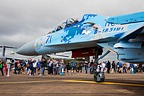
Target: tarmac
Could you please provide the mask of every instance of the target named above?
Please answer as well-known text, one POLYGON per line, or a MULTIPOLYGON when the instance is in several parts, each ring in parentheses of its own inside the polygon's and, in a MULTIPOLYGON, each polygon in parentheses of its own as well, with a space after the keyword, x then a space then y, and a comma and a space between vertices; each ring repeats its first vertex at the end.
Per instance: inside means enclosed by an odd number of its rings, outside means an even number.
POLYGON ((106 78, 104 82, 102 82, 98 83, 93 80, 93 74, 86 74, 82 73, 70 74, 70 75, 66 73, 65 76, 55 75, 50 75, 46 74, 45 76, 39 76, 37 75, 33 76, 29 76, 25 74, 16 74, 10 73, 12 74, 8 77, 4 76, 0 76, 0 96, 126 96, 144 96, 144 73, 140 73, 132 74, 128 73, 122 74, 114 73, 116 74, 107 74, 106 72, 105 76, 106 78))

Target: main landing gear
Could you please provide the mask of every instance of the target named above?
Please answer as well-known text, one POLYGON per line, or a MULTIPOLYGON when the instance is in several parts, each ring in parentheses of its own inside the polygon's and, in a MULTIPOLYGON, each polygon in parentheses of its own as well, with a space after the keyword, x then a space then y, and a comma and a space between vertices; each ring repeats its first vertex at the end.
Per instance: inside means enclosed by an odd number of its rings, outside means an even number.
POLYGON ((99 52, 103 53, 102 52, 100 49, 101 48, 96 48, 95 51, 96 52, 95 56, 95 60, 94 65, 95 63, 94 67, 95 65, 94 70, 94 80, 97 82, 101 82, 105 81, 105 77, 104 72, 105 71, 101 70, 100 66, 98 66, 98 60, 101 59, 109 53, 111 52, 109 51, 108 51, 103 55, 99 58, 98 57, 99 54, 100 56, 99 52))

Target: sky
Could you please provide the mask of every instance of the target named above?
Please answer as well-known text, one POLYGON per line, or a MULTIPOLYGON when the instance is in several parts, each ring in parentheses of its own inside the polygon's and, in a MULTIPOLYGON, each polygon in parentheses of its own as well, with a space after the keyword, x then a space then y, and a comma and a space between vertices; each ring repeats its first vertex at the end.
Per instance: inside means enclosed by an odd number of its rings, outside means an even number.
POLYGON ((144 0, 0 0, 0 45, 7 45, 19 47, 26 43, 39 37, 49 32, 55 26, 68 18, 73 17, 80 16, 91 13, 94 14, 99 14, 109 16, 115 16, 119 15, 132 13, 144 11, 144 0))

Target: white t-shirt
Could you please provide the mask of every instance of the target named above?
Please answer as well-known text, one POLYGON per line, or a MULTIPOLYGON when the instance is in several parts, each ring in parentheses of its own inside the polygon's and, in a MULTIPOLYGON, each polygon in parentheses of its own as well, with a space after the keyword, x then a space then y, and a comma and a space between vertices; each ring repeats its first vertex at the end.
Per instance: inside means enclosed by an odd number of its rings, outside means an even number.
POLYGON ((35 61, 33 64, 34 69, 35 68, 37 67, 37 63, 35 61))

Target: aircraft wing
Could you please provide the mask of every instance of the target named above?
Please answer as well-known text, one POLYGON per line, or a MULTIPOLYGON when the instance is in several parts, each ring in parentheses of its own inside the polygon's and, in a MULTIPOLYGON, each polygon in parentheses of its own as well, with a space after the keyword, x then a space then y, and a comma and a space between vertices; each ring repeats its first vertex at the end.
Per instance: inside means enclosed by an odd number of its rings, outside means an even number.
POLYGON ((106 20, 110 23, 117 24, 128 24, 133 23, 144 22, 144 12, 137 12, 139 13, 127 14, 129 15, 115 16, 111 17, 106 20))
POLYGON ((129 15, 114 16, 107 19, 107 22, 114 24, 118 24, 122 25, 127 24, 134 24, 139 23, 140 25, 134 28, 131 29, 133 30, 128 29, 128 31, 123 34, 124 35, 120 37, 119 40, 120 41, 122 40, 126 40, 136 38, 136 36, 141 35, 139 34, 144 34, 144 22, 143 24, 144 20, 144 12, 137 12, 139 13, 127 14, 129 15))
POLYGON ((16 49, 16 47, 9 46, 1 45, 0 44, 0 48, 4 47, 7 48, 12 48, 16 49))
MULTIPOLYGON (((120 37, 118 41, 127 40, 137 38, 137 36, 143 36, 144 34, 144 24, 140 26, 139 26, 136 28, 127 32, 126 31, 124 35, 120 37)), ((139 39, 140 39, 140 38, 139 37, 139 39)))

